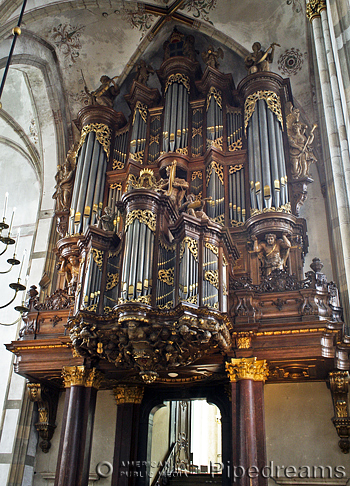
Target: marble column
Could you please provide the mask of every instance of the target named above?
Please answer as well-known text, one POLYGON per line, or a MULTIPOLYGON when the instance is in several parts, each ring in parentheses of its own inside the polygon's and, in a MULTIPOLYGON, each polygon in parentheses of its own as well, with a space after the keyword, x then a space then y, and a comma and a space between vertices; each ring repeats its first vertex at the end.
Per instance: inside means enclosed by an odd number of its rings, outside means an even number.
POLYGON ((62 375, 66 391, 64 410, 62 422, 62 426, 55 481, 54 486, 88 486, 89 478, 89 471, 94 417, 97 391, 102 379, 102 374, 94 368, 90 370, 84 366, 71 366, 63 368, 62 375))
POLYGON ((115 443, 112 481, 111 486, 130 486, 135 484, 138 477, 145 474, 145 470, 137 461, 138 434, 140 415, 140 406, 143 396, 144 391, 143 387, 122 385, 114 388, 114 393, 117 405, 117 413, 115 443))
POLYGON ((263 474, 266 463, 265 428, 264 419, 264 405, 263 386, 268 374, 268 367, 266 361, 253 358, 244 358, 240 359, 231 359, 231 362, 226 363, 226 370, 230 379, 232 403, 232 427, 233 455, 232 466, 233 470, 231 475, 233 483, 242 486, 267 486, 267 478, 263 474))
POLYGON ((348 318, 350 314, 349 298, 350 278, 350 199, 348 191, 350 174, 350 164, 347 137, 342 109, 337 76, 334 63, 325 0, 311 0, 307 5, 306 12, 312 26, 320 85, 330 157, 330 163, 325 162, 328 201, 333 213, 330 223, 333 238, 339 285, 345 314, 348 318))

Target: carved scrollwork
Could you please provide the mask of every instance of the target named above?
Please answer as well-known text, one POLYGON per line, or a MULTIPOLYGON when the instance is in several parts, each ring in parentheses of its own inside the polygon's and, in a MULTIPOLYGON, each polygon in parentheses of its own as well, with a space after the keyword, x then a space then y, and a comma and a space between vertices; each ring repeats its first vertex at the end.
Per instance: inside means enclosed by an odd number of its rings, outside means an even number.
POLYGON ((78 153, 80 149, 84 143, 87 136, 89 132, 95 132, 97 139, 102 146, 106 154, 108 160, 110 153, 111 129, 107 125, 100 123, 93 123, 83 127, 81 134, 81 136, 78 147, 76 151, 78 153))
POLYGON ((149 210, 133 210, 127 214, 125 225, 125 229, 126 228, 133 223, 135 219, 138 219, 140 223, 146 224, 152 232, 154 232, 156 228, 156 214, 149 210))
POLYGON ((206 170, 207 178, 206 184, 208 188, 213 168, 223 186, 224 183, 224 179, 223 166, 219 164, 215 161, 212 161, 208 166, 206 170))
POLYGON ((171 84, 175 83, 183 84, 189 93, 190 91, 190 81, 189 77, 180 73, 176 73, 178 74, 173 74, 168 77, 165 88, 165 93, 171 84))
POLYGON ((221 91, 212 86, 209 91, 207 95, 207 100, 206 111, 208 111, 210 104, 211 98, 214 97, 214 99, 219 107, 222 108, 222 95, 221 91))
POLYGON ((244 121, 245 133, 248 126, 249 121, 252 116, 254 112, 257 101, 261 100, 265 100, 268 107, 276 116, 280 123, 283 131, 283 119, 282 114, 280 97, 276 93, 269 91, 263 90, 265 91, 259 91, 247 97, 245 101, 244 110, 244 121))

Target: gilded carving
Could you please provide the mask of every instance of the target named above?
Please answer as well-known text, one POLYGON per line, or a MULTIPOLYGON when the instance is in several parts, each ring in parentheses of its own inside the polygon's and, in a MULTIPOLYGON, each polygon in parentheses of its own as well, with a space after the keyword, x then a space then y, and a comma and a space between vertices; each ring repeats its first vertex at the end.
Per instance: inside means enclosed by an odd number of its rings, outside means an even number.
POLYGON ((223 151, 223 138, 222 136, 214 140, 207 139, 207 146, 209 147, 213 147, 221 151, 223 151))
POLYGON ((235 141, 229 145, 229 150, 230 152, 234 152, 237 151, 242 150, 243 147, 242 138, 239 138, 239 139, 235 141))
POLYGON ((107 277, 106 287, 106 291, 108 291, 115 287, 118 284, 119 280, 119 274, 117 273, 112 273, 108 272, 107 277))
POLYGON ((65 388, 68 388, 72 386, 77 386, 92 387, 98 389, 100 386, 103 376, 96 368, 88 369, 82 365, 80 366, 69 366, 63 367, 62 372, 62 376, 65 388))
POLYGON ((147 105, 144 104, 139 101, 137 101, 135 106, 133 118, 133 122, 132 123, 134 124, 137 111, 139 112, 142 119, 145 123, 147 123, 147 119, 148 109, 147 105))
POLYGON ((158 279, 161 281, 166 283, 167 285, 172 286, 174 285, 174 268, 171 268, 167 269, 162 269, 158 271, 158 279))
POLYGON ((321 11, 327 8, 326 1, 324 0, 311 0, 307 3, 306 8, 306 15, 310 22, 316 17, 320 16, 321 11))
POLYGON ((101 250, 93 248, 91 248, 91 253, 94 261, 100 270, 102 270, 103 260, 103 253, 101 250))
POLYGON ((245 101, 244 110, 244 121, 245 133, 248 126, 249 121, 252 116, 254 112, 257 101, 264 99, 269 109, 274 113, 281 124, 282 129, 283 131, 283 119, 282 114, 280 97, 275 93, 271 91, 263 90, 265 91, 259 91, 247 97, 245 101))
POLYGON ((206 183, 207 187, 208 187, 212 173, 213 168, 218 177, 222 185, 224 185, 224 177, 223 166, 219 164, 216 161, 212 161, 208 166, 206 170, 207 179, 206 183))
POLYGON ((190 92, 190 80, 188 76, 178 73, 177 74, 173 74, 168 77, 165 88, 165 93, 166 93, 169 86, 176 82, 176 83, 183 84, 187 91, 190 92))
POLYGON ((141 151, 133 153, 129 153, 129 158, 134 161, 139 163, 142 164, 144 155, 144 150, 141 150, 141 151))
POLYGON ((198 241, 189 237, 185 237, 182 241, 181 243, 180 250, 180 260, 182 259, 184 251, 185 251, 185 245, 187 244, 189 250, 197 262, 198 260, 198 241))
POLYGON ((207 95, 207 100, 206 111, 208 111, 210 104, 211 98, 214 97, 214 99, 219 107, 222 108, 222 95, 221 91, 212 86, 209 91, 207 95))
POLYGON ((208 270, 210 271, 205 271, 204 276, 204 280, 208 281, 211 285, 218 289, 219 289, 219 279, 218 270, 208 270))
POLYGON ((251 348, 251 344, 252 338, 251 333, 247 332, 241 332, 239 333, 238 333, 236 338, 237 348, 240 349, 247 349, 251 348))
POLYGON ((115 170, 120 170, 124 169, 124 162, 116 160, 116 159, 113 160, 112 169, 115 170))
POLYGON ((232 359, 231 358, 231 362, 226 362, 225 367, 231 382, 236 382, 245 379, 256 381, 265 381, 269 374, 268 364, 267 364, 266 360, 259 360, 255 357, 250 358, 232 359))
POLYGON ((149 229, 153 232, 155 232, 156 226, 156 214, 149 210, 134 210, 130 212, 127 215, 125 223, 125 229, 135 221, 135 219, 138 219, 140 223, 147 225, 149 229))
POLYGON ((284 205, 282 205, 277 208, 273 207, 269 208, 265 208, 262 210, 251 208, 250 212, 252 217, 258 214, 262 214, 272 212, 280 212, 291 213, 291 206, 290 202, 289 202, 284 205))
POLYGON ((102 145, 108 160, 110 153, 111 129, 107 125, 100 123, 93 123, 83 127, 81 134, 81 136, 77 150, 78 153, 84 143, 87 136, 89 132, 95 132, 98 141, 102 145))
POLYGON ((217 257, 219 253, 219 249, 218 247, 213 245, 213 244, 206 242, 205 243, 205 247, 209 249, 210 249, 217 257))
POLYGON ((144 388, 139 386, 131 386, 121 385, 114 388, 113 392, 117 403, 117 405, 126 404, 140 404, 143 398, 144 392, 144 388))

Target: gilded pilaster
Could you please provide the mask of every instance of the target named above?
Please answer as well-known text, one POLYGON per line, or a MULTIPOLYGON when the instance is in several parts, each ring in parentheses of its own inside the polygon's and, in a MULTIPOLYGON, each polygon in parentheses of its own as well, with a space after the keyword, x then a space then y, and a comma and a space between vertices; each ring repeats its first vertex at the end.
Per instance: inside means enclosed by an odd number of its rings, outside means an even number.
POLYGON ((334 410, 334 416, 332 420, 335 427, 340 438, 339 442, 339 446, 343 453, 349 453, 350 447, 350 418, 348 402, 348 395, 350 379, 349 372, 347 371, 335 371, 329 373, 330 388, 332 395, 334 410))
POLYGON ((306 15, 310 22, 316 17, 320 17, 320 14, 322 10, 327 8, 325 0, 311 0, 307 3, 306 8, 306 15))
POLYGON ((88 388, 94 388, 99 389, 103 376, 104 375, 95 368, 91 369, 88 369, 84 366, 71 366, 67 367, 63 367, 62 372, 62 376, 64 383, 65 388, 69 388, 72 386, 82 386, 88 388))
POLYGON ((266 360, 259 360, 255 357, 250 358, 246 358, 236 359, 232 358, 231 361, 226 363, 225 368, 228 374, 230 381, 234 383, 235 382, 242 380, 265 381, 267 378, 269 373, 268 366, 266 360))
POLYGON ((140 386, 127 386, 121 385, 114 388, 113 390, 117 405, 124 404, 140 404, 142 400, 144 392, 144 388, 140 386))

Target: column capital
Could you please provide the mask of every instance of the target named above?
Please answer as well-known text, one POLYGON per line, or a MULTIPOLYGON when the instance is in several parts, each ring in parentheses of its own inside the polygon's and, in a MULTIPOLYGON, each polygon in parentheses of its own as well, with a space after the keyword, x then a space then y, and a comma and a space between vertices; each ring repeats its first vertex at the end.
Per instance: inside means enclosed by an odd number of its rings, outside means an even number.
POLYGON ((62 372, 62 376, 64 383, 65 388, 68 388, 72 386, 83 386, 89 388, 99 388, 103 377, 103 374, 95 368, 91 369, 87 369, 85 366, 81 365, 82 366, 69 366, 63 367, 62 372))
POLYGON ((316 17, 320 16, 321 11, 327 8, 325 0, 311 0, 307 3, 306 8, 306 15, 310 22, 316 17))
POLYGON ((142 400, 144 392, 144 387, 140 386, 135 386, 121 385, 114 388, 113 391, 117 404, 117 405, 124 404, 140 404, 142 400))
POLYGON ((250 358, 232 359, 231 358, 231 362, 226 362, 225 367, 231 382, 236 382, 242 380, 265 381, 267 378, 269 373, 268 366, 266 360, 259 360, 255 357, 250 358))

